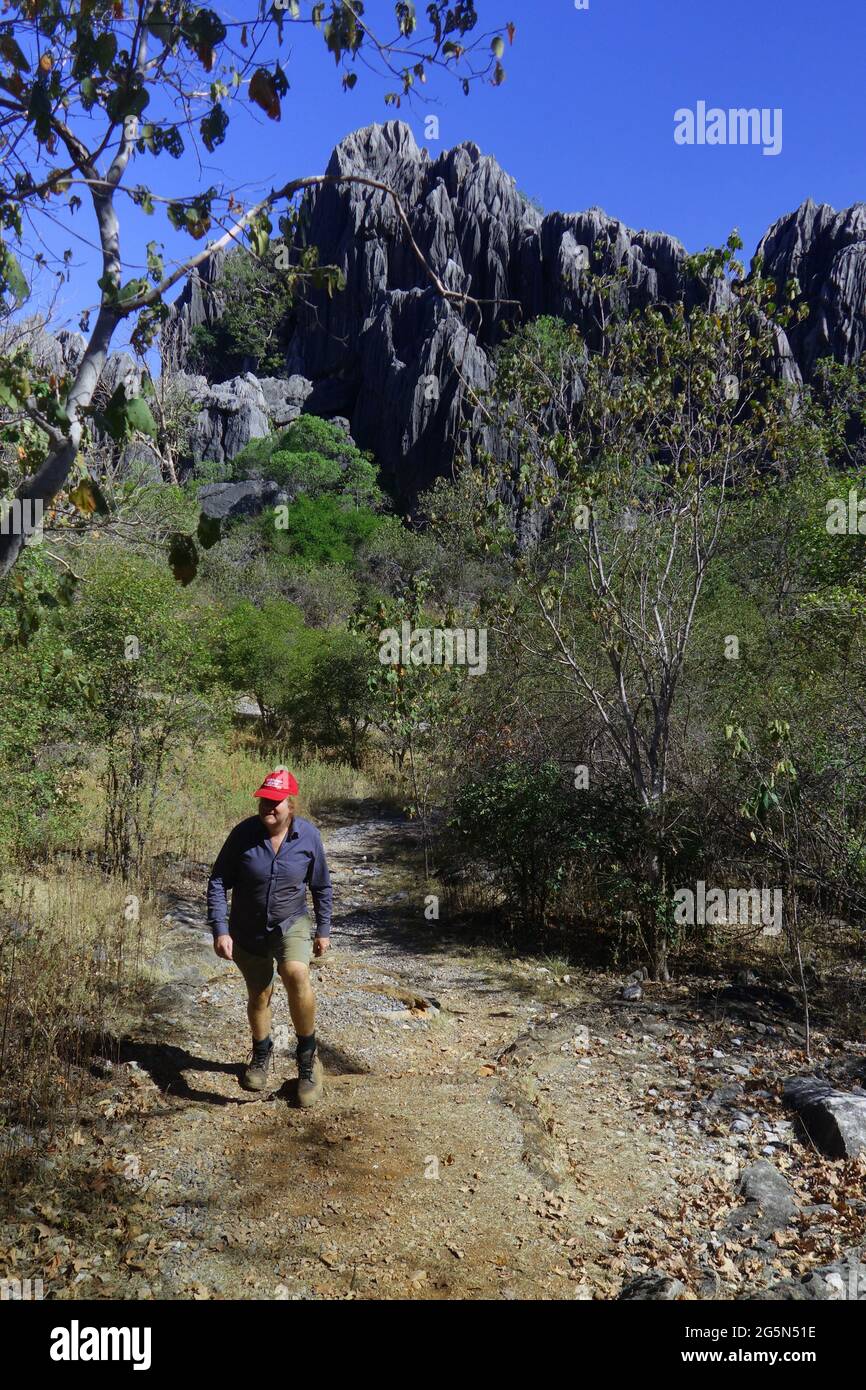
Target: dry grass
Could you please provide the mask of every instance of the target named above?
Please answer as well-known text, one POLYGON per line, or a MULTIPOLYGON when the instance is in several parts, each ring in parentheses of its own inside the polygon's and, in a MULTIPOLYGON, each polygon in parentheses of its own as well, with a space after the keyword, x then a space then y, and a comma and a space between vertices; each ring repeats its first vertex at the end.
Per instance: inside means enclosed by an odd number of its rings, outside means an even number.
POLYGON ((104 804, 100 781, 102 754, 96 749, 82 780, 80 811, 54 861, 7 874, 0 882, 0 1077, 4 1096, 0 1108, 0 1171, 27 1146, 41 1145, 46 1136, 75 1123, 88 1089, 90 1058, 110 1050, 112 1038, 122 1035, 135 1016, 135 1007, 152 976, 163 911, 159 896, 183 866, 210 864, 231 827, 255 809, 252 793, 270 769, 283 764, 293 769, 299 783, 298 813, 316 817, 352 799, 392 799, 393 793, 382 773, 361 773, 345 765, 301 760, 289 750, 271 750, 263 755, 250 736, 240 731, 226 744, 215 741, 184 751, 166 770, 156 799, 154 824, 139 875, 131 884, 101 873, 97 866, 101 842, 104 804))
MULTIPOLYGON (((228 743, 213 741, 181 753, 166 770, 156 798, 153 832, 147 848, 146 875, 151 876, 162 861, 211 862, 231 827, 256 810, 252 794, 267 772, 278 766, 288 766, 299 782, 298 814, 317 817, 339 803, 368 798, 391 802, 394 795, 385 767, 370 772, 354 770, 349 765, 301 758, 290 749, 272 749, 263 754, 250 736, 237 732, 228 743)), ((86 814, 78 819, 87 827, 68 848, 80 854, 98 851, 101 841, 103 804, 98 765, 89 771, 81 788, 86 814)))
POLYGON ((144 964, 155 948, 160 913, 152 899, 132 896, 128 887, 107 879, 82 865, 73 863, 43 875, 9 876, 0 883, 0 1009, 3 1018, 0 1039, 0 1071, 3 1083, 3 1107, 0 1116, 0 1156, 5 1162, 30 1141, 74 1122, 87 1089, 89 1058, 105 1049, 109 1038, 123 1031, 144 978, 144 964))

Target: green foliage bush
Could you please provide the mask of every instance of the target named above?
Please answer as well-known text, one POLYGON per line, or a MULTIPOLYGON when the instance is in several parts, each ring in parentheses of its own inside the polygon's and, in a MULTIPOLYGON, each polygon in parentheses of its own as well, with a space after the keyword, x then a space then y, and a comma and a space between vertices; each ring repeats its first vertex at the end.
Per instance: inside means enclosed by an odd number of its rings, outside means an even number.
POLYGON ((370 646, 345 628, 322 629, 306 626, 300 608, 283 600, 271 599, 258 607, 247 600, 232 607, 222 625, 219 653, 220 668, 227 683, 238 693, 253 694, 262 712, 265 731, 269 737, 288 737, 297 747, 305 743, 337 752, 357 768, 363 740, 370 722, 372 702, 368 685, 368 672, 371 655, 370 646))
POLYGON ((353 768, 359 767, 362 751, 374 710, 368 679, 372 655, 370 645, 355 634, 340 628, 327 631, 305 628, 294 655, 292 685, 284 706, 284 713, 295 739, 304 744, 327 749, 346 759, 353 768))
POLYGON ((292 290, 289 278, 278 268, 275 257, 257 261, 242 252, 227 256, 214 290, 222 305, 222 311, 215 323, 196 325, 191 336, 188 370, 215 379, 225 380, 249 370, 261 376, 281 375, 285 370, 285 343, 290 327, 293 308, 292 290))
POLYGON ((273 530, 273 543, 276 553, 290 555, 303 565, 323 566, 340 565, 352 568, 358 548, 374 536, 380 525, 380 518, 368 508, 354 506, 331 494, 317 497, 302 496, 289 505, 284 519, 278 515, 279 525, 270 517, 264 519, 263 526, 269 531, 273 530))
POLYGON ((233 462, 226 460, 222 461, 212 460, 202 460, 193 466, 191 483, 193 490, 197 493, 198 488, 204 485, 228 482, 234 481, 236 474, 236 470, 233 462))
POLYGON ((505 912, 529 934, 555 915, 566 921, 571 916, 600 916, 609 922, 635 907, 641 891, 640 876, 634 872, 642 834, 640 814, 625 789, 574 789, 570 769, 555 761, 506 758, 472 771, 453 798, 448 824, 452 853, 469 868, 483 864, 505 892, 505 912))
POLYGON ((169 571, 155 561, 111 545, 90 554, 83 582, 65 624, 65 635, 87 694, 78 734, 107 751, 104 863, 126 875, 140 862, 153 820, 161 774, 172 751, 221 726, 228 712, 218 681, 214 652, 217 630, 210 610, 196 606, 193 595, 178 586, 169 571))
POLYGON ((369 457, 361 452, 340 426, 312 415, 301 415, 279 434, 251 441, 233 462, 234 476, 238 478, 266 477, 279 483, 293 497, 304 495, 314 499, 326 495, 338 495, 350 500, 357 507, 379 508, 384 498, 377 482, 375 466, 369 457))
POLYGON ((272 731, 279 722, 279 714, 291 689, 293 656, 303 625, 303 615, 295 605, 280 599, 268 599, 260 607, 247 599, 230 608, 221 626, 217 658, 222 676, 230 687, 238 693, 253 694, 261 710, 266 727, 272 731))
POLYGON ((2 680, 0 684, 0 781, 4 790, 0 802, 0 866, 24 855, 26 862, 47 858, 63 839, 75 810, 75 774, 82 758, 81 729, 77 719, 82 707, 82 695, 73 655, 56 625, 50 621, 42 625, 26 645, 6 650, 2 656, 2 680))

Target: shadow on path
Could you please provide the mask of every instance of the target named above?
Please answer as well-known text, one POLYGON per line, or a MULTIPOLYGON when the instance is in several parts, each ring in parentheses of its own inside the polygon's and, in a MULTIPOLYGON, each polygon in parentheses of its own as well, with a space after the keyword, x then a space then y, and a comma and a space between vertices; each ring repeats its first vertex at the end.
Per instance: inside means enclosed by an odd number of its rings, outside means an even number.
POLYGON ((220 1073, 235 1077, 239 1081, 245 1063, 226 1063, 195 1056, 184 1048, 166 1043, 147 1043, 123 1038, 117 1048, 117 1060, 120 1064, 134 1062, 150 1075, 155 1084, 165 1093, 175 1098, 219 1105, 247 1103, 246 1092, 234 1097, 226 1096, 214 1091, 196 1089, 190 1085, 185 1075, 186 1071, 220 1073))
MULTIPOLYGON (((288 1098, 295 1104, 297 1093, 297 1078, 286 1079, 276 1092, 251 1093, 240 1088, 240 1079, 247 1061, 229 1063, 197 1056, 182 1047, 167 1043, 148 1043, 126 1038, 119 1041, 111 1051, 114 1060, 119 1064, 134 1062, 148 1074, 161 1091, 172 1098, 221 1106, 248 1103, 257 1099, 288 1098), (234 1097, 192 1086, 186 1076, 186 1072, 223 1074, 237 1079, 239 1093, 234 1097)), ((354 1059, 341 1050, 320 1042, 319 1051, 327 1076, 369 1074, 370 1068, 354 1059)), ((294 1056, 280 1058, 278 1065, 287 1064, 294 1068, 294 1056)))

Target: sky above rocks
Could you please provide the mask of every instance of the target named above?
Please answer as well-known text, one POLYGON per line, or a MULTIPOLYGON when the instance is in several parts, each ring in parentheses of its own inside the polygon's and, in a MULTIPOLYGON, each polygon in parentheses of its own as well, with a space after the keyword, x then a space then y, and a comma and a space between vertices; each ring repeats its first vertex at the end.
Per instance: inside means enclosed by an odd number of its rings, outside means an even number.
MULTIPOLYGON (((482 30, 513 20, 515 41, 506 53, 507 81, 499 88, 475 86, 467 99, 454 81, 436 75, 424 90, 426 100, 387 109, 382 98, 393 82, 361 68, 357 87, 346 94, 320 37, 306 27, 287 25, 292 50, 282 57, 290 85, 278 124, 240 102, 226 142, 213 156, 136 161, 128 181, 142 182, 159 174, 158 191, 174 194, 221 182, 250 199, 296 175, 323 171, 334 144, 354 128, 398 115, 434 155, 468 138, 492 155, 545 210, 577 211, 596 204, 631 227, 667 231, 693 250, 720 243, 738 226, 749 257, 767 226, 809 197, 841 208, 866 196, 862 101, 866 8, 857 0, 717 0, 591 0, 579 10, 573 0, 477 0, 482 30), (676 112, 688 109, 712 125, 712 113, 743 107, 766 111, 779 153, 765 154, 760 144, 676 143, 676 112)), ((74 221, 78 238, 71 242, 62 225, 45 231, 52 246, 73 245, 73 274, 56 303, 55 323, 74 327, 81 309, 93 302, 98 259, 87 238, 93 233, 86 207, 74 221)), ((130 275, 140 272, 148 239, 164 240, 168 259, 197 249, 173 233, 160 212, 152 218, 125 216, 122 243, 130 275)), ((366 15, 382 35, 390 32, 391 0, 368 0, 366 15)), ((244 14, 245 0, 236 0, 231 13, 244 14)))

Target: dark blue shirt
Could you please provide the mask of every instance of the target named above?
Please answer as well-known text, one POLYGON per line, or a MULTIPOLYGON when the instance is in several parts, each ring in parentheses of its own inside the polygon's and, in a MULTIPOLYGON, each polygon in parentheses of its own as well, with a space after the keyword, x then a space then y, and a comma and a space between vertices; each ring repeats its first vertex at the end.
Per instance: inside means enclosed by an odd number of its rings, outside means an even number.
POLYGON ((269 940, 306 912, 306 885, 310 886, 315 912, 317 936, 328 936, 330 932, 333 892, 319 829, 304 819, 295 815, 276 855, 271 847, 269 833, 258 816, 252 816, 239 824, 231 831, 215 861, 207 886, 208 922, 215 937, 228 933, 248 949, 263 951, 269 940), (228 913, 227 890, 232 892, 231 909, 228 913))

